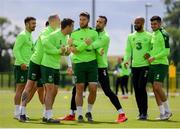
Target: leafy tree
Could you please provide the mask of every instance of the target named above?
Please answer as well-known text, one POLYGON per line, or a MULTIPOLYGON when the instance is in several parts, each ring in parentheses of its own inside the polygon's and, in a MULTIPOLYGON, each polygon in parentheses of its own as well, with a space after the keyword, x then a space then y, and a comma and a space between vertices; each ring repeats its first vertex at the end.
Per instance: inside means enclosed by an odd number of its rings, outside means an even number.
POLYGON ((169 33, 171 38, 171 45, 170 43, 171 50, 171 54, 170 59, 173 60, 178 69, 180 70, 180 63, 179 65, 180 57, 180 51, 179 53, 180 49, 180 1, 178 0, 164 0, 164 2, 166 6, 166 10, 167 10, 166 14, 164 18, 164 20, 167 26, 166 25, 166 29, 169 33))
POLYGON ((8 53, 8 49, 12 49, 13 47, 13 42, 8 41, 8 38, 12 39, 16 39, 15 38, 17 35, 21 30, 21 28, 15 25, 14 28, 11 26, 11 21, 8 19, 4 17, 0 17, 0 72, 2 72, 9 71, 10 69, 10 65, 11 57, 9 51, 8 53))

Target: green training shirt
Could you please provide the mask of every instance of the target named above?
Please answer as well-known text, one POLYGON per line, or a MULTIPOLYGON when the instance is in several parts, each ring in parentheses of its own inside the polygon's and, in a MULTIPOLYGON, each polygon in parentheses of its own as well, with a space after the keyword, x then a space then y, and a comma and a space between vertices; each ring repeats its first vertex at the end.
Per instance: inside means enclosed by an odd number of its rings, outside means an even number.
POLYGON ((60 65, 61 53, 60 49, 62 45, 66 46, 67 44, 67 35, 64 35, 61 31, 60 29, 59 29, 54 32, 53 32, 45 38, 43 39, 42 40, 42 44, 44 47, 44 52, 42 60, 41 65, 51 68, 56 69, 60 69, 60 65))
POLYGON ((120 71, 118 76, 121 77, 126 75, 127 76, 131 75, 130 74, 130 68, 128 67, 129 68, 125 68, 124 64, 122 63, 118 65, 120 66, 119 67, 120 71))
POLYGON ((98 37, 96 41, 94 42, 89 46, 88 45, 88 49, 90 46, 91 48, 96 50, 96 57, 98 65, 98 68, 107 68, 108 66, 108 56, 107 58, 108 54, 108 51, 110 40, 108 33, 105 31, 101 32, 99 32, 98 35, 98 37), (104 51, 104 54, 102 55, 99 54, 98 49, 102 49, 103 47, 104 51))
POLYGON ((73 63, 77 63, 88 62, 96 59, 96 53, 94 49, 92 50, 84 49, 86 50, 80 50, 85 48, 81 47, 83 48, 80 47, 84 45, 87 46, 84 42, 84 41, 86 38, 90 38, 92 41, 93 42, 97 39, 98 35, 98 33, 94 30, 93 29, 88 27, 89 28, 82 28, 78 29, 71 34, 71 36, 73 40, 73 45, 77 48, 78 52, 72 55, 72 61, 73 63))
POLYGON ((150 53, 151 57, 153 57, 156 59, 150 64, 154 65, 152 64, 162 64, 167 65, 169 64, 168 60, 168 56, 170 52, 169 43, 169 36, 165 30, 161 28, 159 29, 158 30, 153 32, 152 35, 151 45, 152 47, 150 53))
POLYGON ((147 66, 149 65, 148 61, 144 58, 144 55, 150 51, 151 38, 151 34, 149 32, 143 31, 145 32, 135 32, 131 34, 128 35, 127 44, 125 51, 124 62, 129 61, 129 60, 132 56, 132 67, 138 67, 147 66))
POLYGON ((31 33, 26 30, 23 31, 19 34, 18 35, 15 42, 13 49, 13 53, 15 57, 15 65, 19 65, 24 64, 29 65, 30 59, 32 55, 33 51, 33 42, 32 38, 31 33))
POLYGON ((31 59, 31 61, 35 63, 40 65, 42 60, 43 54, 44 53, 43 46, 41 42, 41 38, 42 39, 47 36, 54 31, 52 27, 48 26, 49 27, 44 28, 41 32, 37 40, 35 47, 35 51, 32 56, 31 59))

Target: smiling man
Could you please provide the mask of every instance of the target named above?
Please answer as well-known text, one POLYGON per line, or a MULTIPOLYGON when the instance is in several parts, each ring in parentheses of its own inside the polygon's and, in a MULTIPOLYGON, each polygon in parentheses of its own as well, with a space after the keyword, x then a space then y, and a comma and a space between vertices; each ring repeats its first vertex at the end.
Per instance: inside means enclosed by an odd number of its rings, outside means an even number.
POLYGON ((169 63, 168 61, 168 57, 170 53, 169 40, 169 36, 165 30, 161 27, 161 18, 158 16, 154 16, 150 19, 151 23, 151 27, 153 31, 152 35, 151 46, 152 48, 150 52, 150 56, 148 59, 148 60, 151 65, 150 64, 149 78, 149 82, 151 82, 153 86, 153 91, 155 95, 156 101, 160 111, 160 116, 156 119, 164 120, 169 119, 172 115, 172 114, 169 107, 169 103, 165 94, 165 93, 162 88, 163 82, 168 72, 168 67, 169 63))
POLYGON ((16 91, 15 95, 14 100, 15 107, 14 118, 19 119, 20 115, 20 105, 22 93, 23 91, 27 80, 28 68, 31 56, 33 53, 33 42, 31 33, 35 30, 36 24, 36 19, 33 17, 26 17, 24 21, 25 25, 25 30, 20 33, 17 37, 13 48, 13 52, 15 59, 14 70, 16 87, 16 91))

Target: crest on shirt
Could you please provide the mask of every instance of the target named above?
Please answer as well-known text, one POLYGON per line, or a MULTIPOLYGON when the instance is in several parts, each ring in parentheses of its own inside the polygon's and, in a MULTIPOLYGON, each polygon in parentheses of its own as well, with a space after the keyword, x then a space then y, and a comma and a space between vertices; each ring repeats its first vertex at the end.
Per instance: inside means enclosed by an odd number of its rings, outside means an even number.
POLYGON ((49 83, 53 82, 53 78, 50 74, 50 76, 48 76, 48 82, 51 82, 49 83))

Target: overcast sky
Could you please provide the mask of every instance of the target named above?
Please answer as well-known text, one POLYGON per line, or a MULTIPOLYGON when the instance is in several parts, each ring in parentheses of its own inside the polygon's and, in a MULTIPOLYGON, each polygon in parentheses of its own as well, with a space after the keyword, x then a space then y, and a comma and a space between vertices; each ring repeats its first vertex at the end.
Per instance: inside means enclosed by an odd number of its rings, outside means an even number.
MULTIPOLYGON (((154 15, 158 15, 162 17, 164 16, 166 10, 162 0, 96 0, 96 19, 100 15, 105 15, 108 19, 108 23, 106 29, 111 37, 111 41, 109 51, 109 55, 123 55, 124 53, 127 35, 130 33, 130 24, 133 23, 134 17, 141 16, 145 17, 145 4, 149 2, 153 6, 148 8, 148 19, 154 15)), ((75 29, 79 27, 79 20, 78 16, 81 11, 86 11, 90 13, 92 12, 91 7, 92 7, 91 0, 0 0, 0 15, 9 18, 12 22, 12 24, 20 26, 22 28, 24 28, 24 24, 23 21, 26 16, 33 16, 37 18, 37 26, 36 30, 33 34, 34 40, 37 38, 38 34, 42 29, 46 20, 49 15, 54 13, 58 13, 61 19, 67 17, 71 18, 75 20, 75 29)), ((149 23, 148 24, 148 29, 151 30, 149 23)), ((92 24, 90 21, 90 26, 92 24)))

